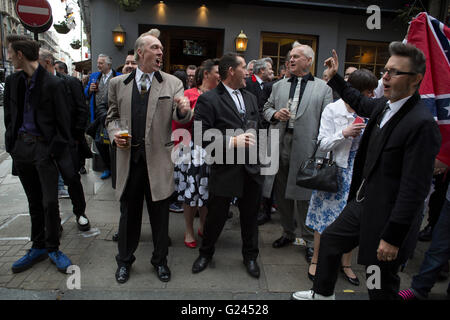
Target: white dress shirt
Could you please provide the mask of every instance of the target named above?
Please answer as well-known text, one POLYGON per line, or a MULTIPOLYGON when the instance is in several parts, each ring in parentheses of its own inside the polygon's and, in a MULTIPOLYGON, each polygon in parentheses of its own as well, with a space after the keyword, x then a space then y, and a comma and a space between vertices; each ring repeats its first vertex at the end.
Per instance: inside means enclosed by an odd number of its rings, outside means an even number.
POLYGON ((245 114, 245 109, 246 111, 244 100, 242 94, 239 89, 237 90, 235 90, 231 88, 224 84, 225 87, 232 98, 235 104, 238 111, 245 114))
MULTIPOLYGON (((232 98, 236 106, 237 110, 241 113, 241 105, 242 107, 245 115, 245 106, 243 97, 241 92, 239 91, 241 90, 235 90, 229 87, 222 82, 222 83, 232 98)), ((228 144, 228 149, 230 149, 233 147, 232 142, 232 138, 234 137, 230 137, 228 144)))
POLYGON ((112 76, 112 71, 111 69, 109 73, 105 75, 106 74, 102 74, 102 78, 101 79, 104 85, 105 83, 106 85, 107 80, 112 76))
MULTIPOLYGON (((138 67, 136 70, 135 80, 139 90, 140 90, 140 87, 139 87, 141 79, 144 74, 138 67)), ((146 87, 148 91, 151 86, 152 81, 154 74, 154 72, 150 74, 147 74, 148 76, 146 80, 146 87)))
POLYGON ((259 84, 260 88, 263 89, 263 80, 256 75, 254 75, 256 79, 259 84))
POLYGON ((380 123, 380 128, 381 128, 396 114, 411 96, 409 96, 405 98, 397 101, 393 103, 389 101, 388 100, 388 104, 390 108, 388 111, 386 111, 380 123))

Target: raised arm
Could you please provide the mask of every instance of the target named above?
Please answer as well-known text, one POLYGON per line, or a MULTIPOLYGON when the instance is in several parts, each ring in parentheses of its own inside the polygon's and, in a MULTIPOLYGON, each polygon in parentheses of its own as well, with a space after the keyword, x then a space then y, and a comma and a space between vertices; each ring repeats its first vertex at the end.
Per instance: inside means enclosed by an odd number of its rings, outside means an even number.
POLYGON ((327 84, 340 95, 345 102, 349 104, 352 109, 354 109, 357 114, 361 116, 370 118, 372 114, 376 109, 376 107, 379 103, 379 99, 375 99, 369 98, 365 96, 356 89, 355 89, 338 74, 337 73, 339 65, 338 58, 336 51, 333 49, 332 53, 332 57, 328 58, 324 63, 327 68, 325 72, 329 79, 330 79, 327 84))

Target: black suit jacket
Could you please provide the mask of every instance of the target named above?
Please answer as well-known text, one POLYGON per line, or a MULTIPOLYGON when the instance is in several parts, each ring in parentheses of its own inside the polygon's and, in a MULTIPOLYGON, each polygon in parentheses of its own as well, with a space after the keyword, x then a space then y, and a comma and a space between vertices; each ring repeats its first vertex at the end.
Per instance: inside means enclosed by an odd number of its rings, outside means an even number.
POLYGON ((381 239, 400 248, 398 262, 402 263, 408 259, 414 248, 419 228, 419 223, 425 200, 431 185, 435 158, 439 151, 441 142, 441 138, 438 126, 417 92, 411 96, 398 112, 383 126, 381 139, 382 143, 378 145, 374 152, 367 154, 369 139, 378 118, 383 111, 387 101, 386 98, 373 99, 365 97, 357 90, 353 88, 337 74, 327 83, 361 116, 370 118, 361 140, 354 164, 352 181, 348 201, 354 200, 363 179, 364 164, 369 160, 372 165, 369 169, 364 187, 359 195, 364 197, 362 204, 364 208, 360 223, 360 246, 358 263, 366 265, 378 263, 376 252, 381 239))
POLYGON ((253 77, 246 78, 246 85, 245 89, 253 94, 254 94, 257 99, 257 105, 259 106, 262 93, 263 93, 263 89, 261 89, 261 87, 258 81, 252 76, 253 77))
POLYGON ((77 144, 74 156, 74 163, 76 171, 77 171, 81 159, 92 158, 92 153, 86 141, 84 134, 88 123, 89 113, 89 109, 83 91, 83 86, 80 80, 74 77, 62 74, 57 72, 56 76, 62 80, 63 80, 67 94, 67 100, 70 110, 70 130, 72 137, 77 143, 77 144))
MULTIPOLYGON (((63 81, 47 72, 43 67, 39 65, 37 72, 36 84, 31 94, 33 100, 37 101, 35 113, 35 122, 37 127, 48 145, 50 156, 54 158, 57 163, 61 173, 65 179, 71 179, 75 176, 69 148, 73 145, 70 132, 70 110, 67 104, 66 95, 67 95, 63 81)), ((25 80, 20 76, 25 72, 21 71, 13 74, 7 77, 5 85, 4 104, 4 120, 6 129, 5 134, 5 146, 8 153, 12 152, 18 136, 18 132, 23 122, 23 116, 25 92, 25 80)))
POLYGON ((83 90, 84 90, 81 81, 74 77, 62 74, 57 72, 56 76, 64 81, 65 86, 67 94, 68 102, 70 109, 70 116, 71 124, 70 128, 73 139, 79 140, 84 139, 84 132, 87 126, 89 113, 88 105, 87 105, 83 90))
MULTIPOLYGON (((223 154, 226 154, 231 136, 226 133, 226 129, 241 129, 245 131, 246 125, 239 114, 238 110, 232 98, 221 82, 217 87, 199 96, 194 112, 194 121, 201 121, 203 134, 210 129, 218 129, 222 134, 221 138, 223 143, 223 154)), ((240 197, 243 193, 245 174, 249 174, 258 183, 262 184, 264 178, 260 174, 260 167, 259 162, 256 164, 250 164, 247 156, 245 164, 236 164, 236 158, 237 150, 233 149, 235 155, 233 164, 226 164, 223 158, 223 164, 215 163, 211 165, 211 171, 209 181, 209 189, 214 195, 229 197, 240 197)), ((258 124, 258 128, 260 128, 259 114, 256 99, 254 95, 246 91, 241 89, 246 109, 246 119, 254 121, 258 124)), ((205 149, 211 142, 205 141, 202 144, 205 149)))

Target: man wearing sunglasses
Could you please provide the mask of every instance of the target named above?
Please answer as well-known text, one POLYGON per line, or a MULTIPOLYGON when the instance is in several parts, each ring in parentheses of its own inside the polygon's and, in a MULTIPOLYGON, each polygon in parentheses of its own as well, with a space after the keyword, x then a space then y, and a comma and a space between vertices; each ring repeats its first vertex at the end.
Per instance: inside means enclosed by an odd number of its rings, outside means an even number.
POLYGON ((343 99, 361 116, 370 118, 360 143, 359 149, 355 159, 352 181, 346 206, 338 218, 321 235, 320 252, 314 285, 312 291, 300 291, 293 293, 292 298, 298 300, 311 300, 334 299, 334 289, 340 264, 341 255, 359 246, 358 263, 368 267, 368 286, 370 299, 399 299, 397 294, 400 285, 399 268, 411 256, 419 229, 420 216, 431 184, 434 162, 440 148, 441 136, 436 122, 421 99, 418 90, 425 73, 426 62, 424 54, 418 49, 408 44, 394 42, 388 47, 391 55, 386 65, 386 70, 383 75, 384 97, 377 99, 366 98, 346 82, 337 74, 338 66, 338 57, 333 49, 333 56, 325 61, 329 78, 328 85, 338 92, 343 99), (374 270, 377 281, 371 281, 374 270))

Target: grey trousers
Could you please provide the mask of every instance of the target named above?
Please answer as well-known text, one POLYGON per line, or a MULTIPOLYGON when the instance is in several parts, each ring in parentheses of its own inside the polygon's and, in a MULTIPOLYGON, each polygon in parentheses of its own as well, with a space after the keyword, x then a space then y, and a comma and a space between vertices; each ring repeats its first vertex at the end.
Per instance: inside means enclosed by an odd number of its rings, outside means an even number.
POLYGON ((301 234, 299 236, 303 238, 306 242, 308 247, 313 247, 314 231, 305 224, 307 213, 309 206, 309 201, 293 200, 284 198, 288 179, 290 154, 291 150, 292 136, 291 134, 286 133, 284 137, 282 145, 280 149, 280 160, 279 169, 275 181, 275 197, 280 215, 281 224, 283 228, 283 235, 290 239, 295 240, 296 234, 295 218, 297 215, 299 229, 301 234))

